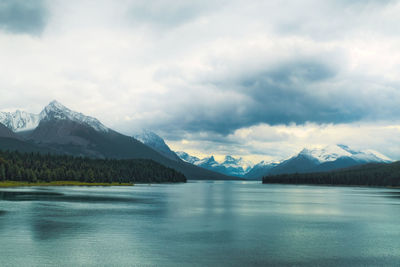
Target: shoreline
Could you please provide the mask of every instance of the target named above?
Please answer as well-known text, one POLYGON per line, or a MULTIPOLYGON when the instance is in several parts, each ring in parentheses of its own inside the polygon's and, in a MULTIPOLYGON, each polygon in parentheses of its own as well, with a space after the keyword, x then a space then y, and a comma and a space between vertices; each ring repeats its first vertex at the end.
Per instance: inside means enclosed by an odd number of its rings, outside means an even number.
POLYGON ((63 181, 41 182, 36 182, 16 181, 0 181, 0 188, 15 187, 24 187, 55 186, 134 186, 134 184, 132 183, 121 183, 117 182, 107 183, 97 182, 91 183, 87 182, 71 181, 63 181))

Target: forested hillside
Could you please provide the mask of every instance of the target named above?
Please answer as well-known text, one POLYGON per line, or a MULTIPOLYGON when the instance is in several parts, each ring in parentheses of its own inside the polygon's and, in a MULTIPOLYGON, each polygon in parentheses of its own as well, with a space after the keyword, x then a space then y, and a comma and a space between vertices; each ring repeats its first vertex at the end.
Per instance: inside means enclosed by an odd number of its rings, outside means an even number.
POLYGON ((0 180, 37 182, 38 181, 69 181, 92 182, 118 182, 127 183, 144 182, 148 183, 155 182, 186 182, 186 177, 181 173, 150 160, 133 159, 127 160, 96 159, 68 156, 52 155, 48 154, 11 152, 8 151, 4 152, 0 151, 0 180))
POLYGON ((338 185, 349 185, 372 186, 400 186, 400 161, 388 164, 384 163, 369 164, 335 171, 315 173, 306 173, 286 174, 270 176, 263 177, 263 183, 295 184, 315 184, 338 185))

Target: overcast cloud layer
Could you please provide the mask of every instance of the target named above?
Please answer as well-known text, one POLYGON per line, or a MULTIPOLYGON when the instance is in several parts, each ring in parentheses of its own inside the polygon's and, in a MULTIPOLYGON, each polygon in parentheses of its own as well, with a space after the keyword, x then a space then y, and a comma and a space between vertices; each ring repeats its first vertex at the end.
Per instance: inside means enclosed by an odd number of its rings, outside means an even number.
POLYGON ((400 160, 400 27, 400 1, 320 1, 314 0, 292 1, 170 1, 41 1, 3 0, 0 4, 0 110, 22 109, 37 112, 51 100, 56 99, 71 108, 99 118, 108 126, 129 134, 143 128, 151 129, 164 136, 174 149, 183 149, 198 155, 214 154, 218 155, 229 154, 244 156, 250 159, 262 158, 274 160, 286 157, 305 146, 324 145, 340 142, 362 149, 372 148, 400 160))

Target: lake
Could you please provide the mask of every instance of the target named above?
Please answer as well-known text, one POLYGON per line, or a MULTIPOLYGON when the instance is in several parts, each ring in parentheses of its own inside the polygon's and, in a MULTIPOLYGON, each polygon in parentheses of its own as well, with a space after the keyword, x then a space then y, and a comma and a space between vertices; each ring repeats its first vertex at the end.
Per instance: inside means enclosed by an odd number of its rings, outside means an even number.
POLYGON ((0 266, 122 266, 241 266, 264 265, 295 266, 366 266, 398 265, 400 261, 400 190, 379 188, 268 185, 257 182, 190 182, 185 184, 137 185, 133 187, 41 187, 0 189, 0 266))

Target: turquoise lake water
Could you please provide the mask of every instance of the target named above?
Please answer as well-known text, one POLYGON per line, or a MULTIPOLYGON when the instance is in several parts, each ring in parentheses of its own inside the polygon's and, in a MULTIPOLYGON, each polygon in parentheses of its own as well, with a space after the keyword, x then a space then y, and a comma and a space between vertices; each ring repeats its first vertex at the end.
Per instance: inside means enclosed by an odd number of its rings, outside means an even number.
POLYGON ((274 185, 264 185, 258 182, 190 182, 186 184, 138 185, 131 187, 47 187, 0 189, 0 266, 215 266, 376 266, 400 264, 400 189, 274 185))

